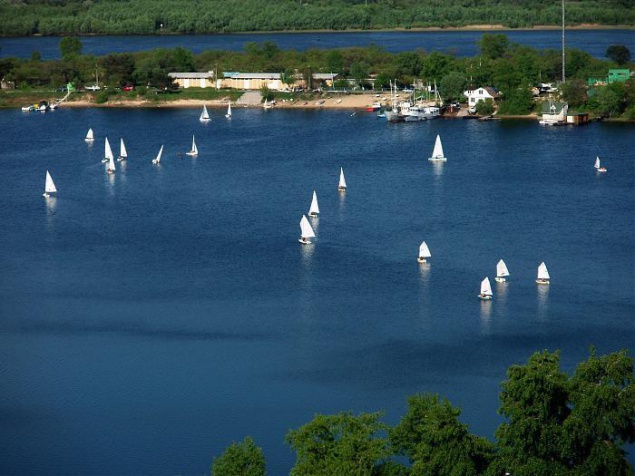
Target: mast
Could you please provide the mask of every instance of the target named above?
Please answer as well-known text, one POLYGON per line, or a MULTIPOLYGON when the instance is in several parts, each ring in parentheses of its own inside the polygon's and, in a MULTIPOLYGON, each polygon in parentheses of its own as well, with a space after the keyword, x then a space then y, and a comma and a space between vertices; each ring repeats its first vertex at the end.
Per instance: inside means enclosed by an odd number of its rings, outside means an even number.
POLYGON ((562 83, 565 83, 566 79, 565 74, 565 2, 566 1, 562 0, 562 54, 562 83))

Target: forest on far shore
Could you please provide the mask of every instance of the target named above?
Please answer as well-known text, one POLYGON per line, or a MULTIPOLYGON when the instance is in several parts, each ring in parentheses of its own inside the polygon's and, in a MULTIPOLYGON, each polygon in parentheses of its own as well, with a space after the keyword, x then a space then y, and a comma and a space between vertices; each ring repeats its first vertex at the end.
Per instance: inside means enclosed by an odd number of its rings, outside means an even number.
MULTIPOLYGON (((560 1, 530 0, 460 0, 456 1, 438 0, 243 0, 239 2, 227 0, 0 0, 0 36, 59 35, 85 35, 90 34, 113 35, 198 34, 245 32, 322 30, 356 30, 466 27, 473 25, 499 25, 509 28, 526 28, 536 26, 560 25, 562 20, 562 5, 560 1)), ((611 25, 635 25, 635 0, 566 0, 566 22, 569 26, 590 24, 611 25)))

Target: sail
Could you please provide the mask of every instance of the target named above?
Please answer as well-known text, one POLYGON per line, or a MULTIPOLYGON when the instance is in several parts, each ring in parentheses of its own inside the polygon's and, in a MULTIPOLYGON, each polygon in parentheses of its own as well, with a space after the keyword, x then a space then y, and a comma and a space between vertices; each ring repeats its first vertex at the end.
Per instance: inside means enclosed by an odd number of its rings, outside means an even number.
POLYGON ((485 277, 481 283, 481 295, 486 296, 491 296, 493 295, 491 285, 488 277, 485 277))
POLYGON ((153 161, 153 163, 158 164, 159 164, 162 156, 164 146, 162 145, 159 151, 157 156, 153 161))
POLYGON ((437 135, 436 138, 432 156, 433 159, 440 159, 444 158, 444 153, 440 137, 441 136, 437 135))
POLYGON ((599 169, 601 166, 600 160, 598 155, 596 158, 596 159, 594 167, 597 169, 599 169))
POLYGON ((120 157, 123 158, 127 158, 127 151, 123 140, 121 137, 120 142, 120 157))
POLYGON ((339 183, 338 187, 341 189, 346 189, 347 187, 347 186, 343 170, 343 169, 341 166, 340 173, 339 183))
POLYGON ((509 276, 509 272, 507 267, 504 261, 501 259, 497 264, 496 268, 497 272, 497 277, 504 277, 509 276))
POLYGON ((94 139, 94 133, 92 129, 93 128, 89 128, 89 129, 85 138, 85 141, 93 141, 94 139))
POLYGON ((232 113, 231 108, 231 103, 229 103, 228 106, 227 112, 226 116, 229 117, 231 117, 232 113))
POLYGON ((106 139, 105 137, 105 159, 111 160, 109 159, 114 158, 112 150, 107 137, 106 139))
POLYGON ((310 206, 309 215, 316 215, 320 213, 316 192, 314 190, 313 194, 312 201, 310 206))
POLYGON ((113 172, 116 170, 115 166, 115 162, 113 157, 111 156, 109 159, 109 160, 107 168, 108 171, 113 172))
POLYGON ((431 254, 428 246, 424 240, 420 245, 419 250, 419 258, 430 258, 431 254))
POLYGON ((545 263, 543 261, 539 266, 538 268, 537 279, 542 280, 549 280, 550 276, 545 263))
POLYGON ((202 121, 206 121, 210 120, 210 118, 207 110, 205 104, 203 107, 203 110, 200 116, 200 120, 202 121))
POLYGON ((56 187, 50 174, 48 170, 47 170, 46 174, 45 187, 45 193, 56 193, 57 191, 56 187))
POLYGON ((301 237, 304 238, 311 238, 316 236, 311 225, 305 215, 303 215, 303 216, 300 223, 301 233, 301 237))

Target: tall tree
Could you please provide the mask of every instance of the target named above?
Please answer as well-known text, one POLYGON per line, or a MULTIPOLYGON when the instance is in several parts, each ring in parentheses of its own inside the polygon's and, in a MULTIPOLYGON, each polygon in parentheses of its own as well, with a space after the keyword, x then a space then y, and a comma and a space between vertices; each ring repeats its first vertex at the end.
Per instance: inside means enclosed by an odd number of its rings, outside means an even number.
POLYGON ((63 59, 67 60, 72 58, 81 54, 82 48, 82 44, 78 37, 66 36, 61 39, 59 43, 59 47, 60 53, 63 59))
POLYGON ((629 49, 624 45, 610 45, 607 49, 605 56, 614 62, 621 66, 627 64, 631 59, 631 54, 629 49))
POLYGON ((506 53, 509 46, 509 41, 507 35, 503 34, 483 34, 478 44, 481 54, 486 57, 492 59, 496 59, 501 57, 506 53))
POLYGON ((380 413, 365 413, 355 416, 350 413, 341 413, 336 415, 318 415, 310 422, 296 430, 290 430, 286 437, 286 441, 297 454, 296 462, 291 471, 291 476, 323 476, 338 475, 369 476, 378 470, 389 455, 387 441, 377 435, 387 428, 379 421, 380 413))
POLYGON ((445 476, 456 475, 467 476, 481 474, 486 469, 494 447, 487 440, 470 434, 466 426, 458 421, 460 410, 453 407, 448 400, 440 400, 438 395, 423 394, 409 397, 407 413, 389 434, 390 441, 396 453, 408 457, 412 467, 412 474, 445 476))
POLYGON ((263 476, 266 474, 265 467, 265 458, 262 449, 254 443, 253 439, 249 436, 244 439, 242 443, 232 443, 219 458, 214 458, 211 469, 212 476, 263 476))

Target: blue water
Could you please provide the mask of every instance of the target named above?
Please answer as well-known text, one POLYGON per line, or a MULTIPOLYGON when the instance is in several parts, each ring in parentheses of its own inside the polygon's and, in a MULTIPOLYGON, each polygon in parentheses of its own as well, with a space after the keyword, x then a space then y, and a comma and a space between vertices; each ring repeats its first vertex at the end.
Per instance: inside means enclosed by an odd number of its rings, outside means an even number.
MULTIPOLYGON (((166 48, 184 47, 197 54, 207 50, 242 51, 247 42, 273 41, 283 50, 293 49, 303 51, 310 49, 328 49, 377 45, 392 53, 421 49, 428 52, 441 51, 463 57, 477 56, 478 52, 477 43, 485 33, 507 35, 511 42, 539 49, 561 49, 562 34, 559 29, 551 30, 459 31, 417 31, 357 32, 282 33, 203 35, 137 36, 89 36, 81 38, 84 54, 103 55, 114 53, 144 51, 161 47, 166 48)), ((635 30, 613 29, 609 30, 570 30, 566 32, 566 47, 585 51, 596 58, 604 59, 608 46, 618 44, 627 46, 631 51, 635 51, 635 30)), ((60 58, 59 37, 22 37, 18 38, 0 38, 0 57, 13 57, 28 58, 37 50, 45 60, 60 58)))
POLYGON ((405 412, 407 395, 436 391, 464 410, 461 418, 474 433, 492 438, 498 424, 499 386, 509 365, 525 362, 536 349, 562 350, 562 366, 568 371, 587 356, 590 344, 603 353, 633 347, 634 288, 635 172, 632 125, 596 124, 578 128, 541 128, 534 121, 490 122, 451 120, 391 125, 368 114, 343 111, 236 110, 230 122, 217 110, 207 126, 198 122, 198 109, 62 109, 45 115, 0 110, 0 199, 2 280, 0 287, 0 474, 205 474, 227 445, 250 434, 264 449, 270 474, 287 474, 295 456, 283 442, 286 432, 311 420, 316 413, 385 410, 385 421, 394 425, 405 412), (322 208, 313 246, 298 244, 300 217, 307 211, 315 188, 322 208), (125 138, 130 160, 110 178, 100 161, 106 134, 117 152, 119 136, 125 138), (494 301, 485 304, 477 299, 481 279, 493 276, 498 259, 505 258, 512 276, 508 284, 494 284, 494 301), (442 137, 448 162, 434 167, 428 160, 436 134, 442 137), (56 182, 59 197, 47 201, 41 196, 47 168, 56 182), (533 282, 538 264, 546 261, 553 284, 540 288, 533 282), (422 267, 415 260, 422 239, 431 247, 432 262, 422 267), (344 196, 336 191, 340 165, 344 167, 349 188, 344 196), (195 159, 183 155, 195 133, 201 154, 195 159), (596 175, 592 163, 599 154, 609 173, 596 175), (161 167, 150 164, 162 143, 166 145, 161 167), (94 146, 82 140, 89 126, 96 131, 94 146))

